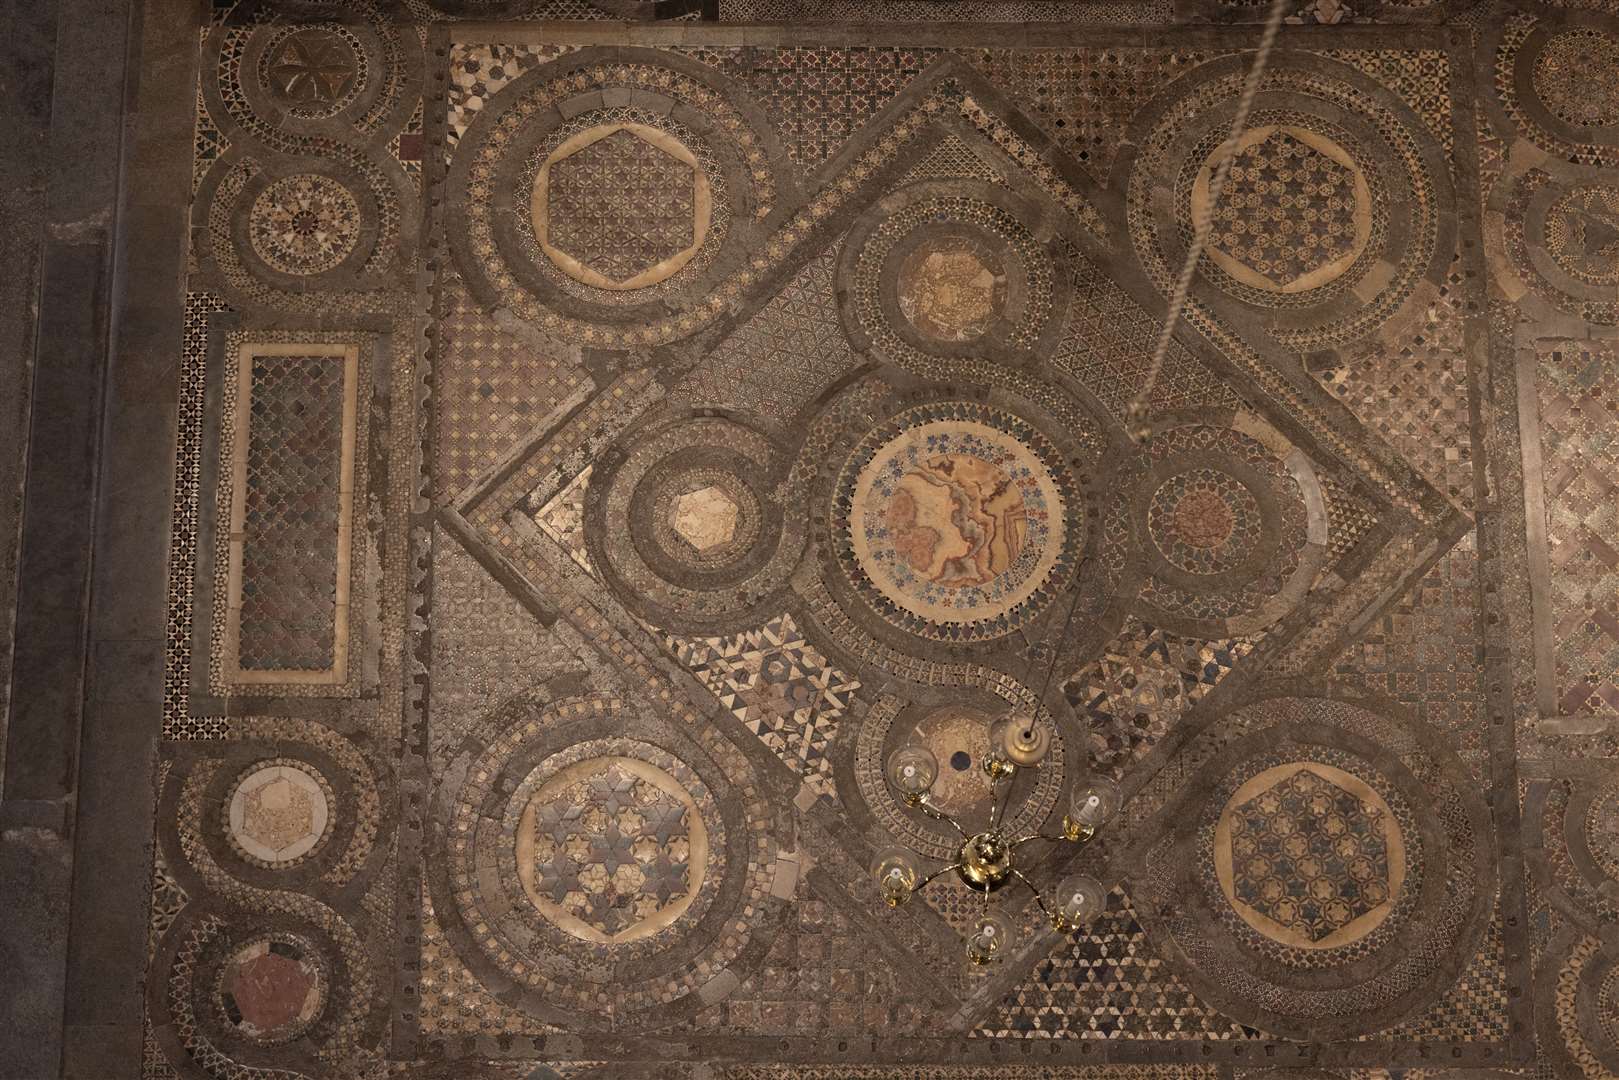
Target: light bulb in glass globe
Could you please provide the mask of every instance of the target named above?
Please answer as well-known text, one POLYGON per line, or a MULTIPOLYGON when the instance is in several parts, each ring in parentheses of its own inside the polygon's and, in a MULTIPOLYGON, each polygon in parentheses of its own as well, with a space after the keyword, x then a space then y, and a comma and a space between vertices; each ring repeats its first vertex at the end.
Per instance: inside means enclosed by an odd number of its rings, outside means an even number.
POLYGON ((1063 879, 1056 885, 1050 909, 1052 925, 1060 931, 1067 931, 1089 924, 1104 910, 1105 896, 1102 885, 1095 879, 1085 874, 1073 874, 1063 879))
POLYGON ((914 857, 902 849, 890 848, 879 852, 871 867, 872 873, 880 894, 888 906, 897 907, 909 900, 918 881, 919 873, 914 857))
POLYGON ((1093 776, 1080 781, 1073 791, 1064 825, 1065 834, 1071 841, 1087 839, 1119 810, 1122 800, 1118 786, 1112 780, 1099 776, 1093 776))
POLYGON ((970 963, 977 966, 983 966, 993 963, 1009 952, 1011 944, 1011 924, 998 912, 990 912, 977 919, 966 939, 966 955, 970 963))
POLYGON ((932 785, 938 774, 937 760, 927 748, 919 745, 909 745, 897 749, 888 759, 886 770, 889 781, 901 794, 909 804, 915 805, 932 785))

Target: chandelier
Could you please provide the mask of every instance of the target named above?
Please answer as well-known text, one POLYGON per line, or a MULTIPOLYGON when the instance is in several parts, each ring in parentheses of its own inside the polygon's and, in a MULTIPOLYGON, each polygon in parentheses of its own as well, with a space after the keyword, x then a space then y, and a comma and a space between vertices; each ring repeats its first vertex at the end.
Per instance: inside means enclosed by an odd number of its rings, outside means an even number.
POLYGON ((1051 730, 1031 715, 1024 719, 1005 717, 990 730, 990 750, 980 763, 992 786, 991 814, 985 827, 974 832, 940 807, 930 791, 938 775, 938 761, 927 747, 915 744, 898 747, 886 762, 885 775, 906 805, 952 827, 960 838, 954 861, 922 876, 919 853, 895 846, 878 852, 871 869, 881 897, 891 907, 898 907, 936 880, 953 873, 967 888, 983 896, 982 911, 966 937, 966 957, 975 966, 989 965, 1008 952, 1013 934, 1010 920, 989 905, 990 897, 1014 881, 1028 888, 1053 928, 1065 933, 1090 922, 1103 910, 1105 895, 1100 881, 1082 873, 1071 874, 1056 884, 1050 901, 1019 865, 1026 845, 1035 843, 1084 845, 1118 809, 1121 801, 1117 785, 1102 776, 1090 776, 1075 785, 1059 832, 1015 836, 1006 831, 1004 820, 1016 773, 1038 767, 1050 748, 1051 730))

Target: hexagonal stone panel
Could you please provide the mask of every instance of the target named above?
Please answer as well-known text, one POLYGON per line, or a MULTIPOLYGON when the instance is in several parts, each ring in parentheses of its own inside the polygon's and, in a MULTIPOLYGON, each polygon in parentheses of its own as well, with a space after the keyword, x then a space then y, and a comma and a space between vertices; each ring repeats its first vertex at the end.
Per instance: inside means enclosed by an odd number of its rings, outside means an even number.
POLYGON ((711 551, 728 543, 734 538, 740 510, 734 500, 721 488, 711 485, 678 496, 673 502, 670 525, 674 532, 700 552, 711 551))
POLYGON ((253 770, 240 780, 232 794, 229 806, 229 827, 236 842, 247 855, 270 864, 285 864, 301 858, 317 845, 326 832, 330 810, 325 793, 316 778, 296 766, 276 763, 253 770))
POLYGON ((516 837, 518 873, 525 892, 542 915, 573 936, 602 943, 616 943, 650 935, 670 925, 689 907, 703 879, 707 860, 707 833, 693 799, 676 778, 655 765, 630 757, 600 757, 579 762, 542 784, 522 814, 516 837))
POLYGON ((554 151, 536 178, 533 210, 534 226, 543 248, 562 271, 587 284, 616 290, 653 285, 678 271, 699 249, 707 232, 711 210, 707 179, 692 152, 669 134, 638 124, 595 127, 570 138, 554 151))
MULTIPOLYGON (((1318 133, 1281 126, 1251 131, 1233 161, 1231 172, 1214 210, 1207 250, 1220 267, 1245 284, 1271 292, 1293 292, 1326 284, 1343 273, 1364 248, 1370 236, 1370 190, 1347 152, 1318 133)), ((1205 165, 1191 195, 1194 207, 1207 202, 1212 161, 1205 165)))
POLYGON ((1404 849, 1400 830, 1385 800, 1369 785, 1344 771, 1315 762, 1285 765, 1265 771, 1239 789, 1222 815, 1216 838, 1217 871, 1228 899, 1248 923, 1271 938, 1296 947, 1325 948, 1355 940, 1370 932, 1388 913, 1404 878, 1404 849))

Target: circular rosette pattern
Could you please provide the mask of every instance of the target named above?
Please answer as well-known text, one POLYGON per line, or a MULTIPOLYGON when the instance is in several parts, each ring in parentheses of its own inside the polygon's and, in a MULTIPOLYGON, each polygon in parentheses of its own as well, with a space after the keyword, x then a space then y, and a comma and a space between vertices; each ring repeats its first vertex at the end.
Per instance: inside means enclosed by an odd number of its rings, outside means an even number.
POLYGON ((1136 535, 1142 539, 1147 577, 1136 605, 1144 620, 1179 633, 1221 637, 1251 633, 1270 625, 1295 606, 1313 584, 1326 559, 1327 526, 1324 500, 1316 474, 1307 457, 1267 424, 1248 414, 1160 420, 1144 447, 1131 503, 1136 535))
POLYGON ((1203 998, 1241 1022, 1285 1038, 1337 1038, 1390 1026, 1441 996, 1476 949, 1490 914, 1494 872, 1489 840, 1489 817, 1472 776, 1435 733, 1385 707, 1341 700, 1282 697, 1245 705, 1214 721, 1189 749, 1207 782, 1184 796, 1177 813, 1197 826, 1159 842, 1144 865, 1175 868, 1142 881, 1132 892, 1150 934, 1203 998))
POLYGON ((1619 165, 1619 16, 1592 11, 1559 11, 1553 16, 1525 11, 1497 20, 1479 37, 1481 70, 1494 70, 1493 91, 1486 99, 1500 132, 1515 132, 1563 163, 1608 168, 1619 165))
POLYGON ((630 609, 660 628, 693 633, 721 633, 751 625, 779 608, 788 579, 802 554, 806 539, 805 513, 798 486, 788 481, 784 459, 767 436, 736 421, 716 416, 667 417, 629 433, 594 466, 585 508, 585 539, 591 562, 630 609))
POLYGON ((510 703, 483 723, 452 762, 434 807, 435 826, 428 863, 435 912, 446 942, 492 994, 548 1023, 612 1014, 617 1023, 639 1028, 671 1023, 711 1004, 713 975, 763 953, 757 939, 772 932, 783 901, 772 821, 746 758, 732 744, 690 719, 680 725, 605 695, 550 700, 538 692, 510 703))
POLYGON ((199 272, 241 303, 309 312, 344 310, 369 303, 367 294, 398 285, 413 256, 417 228, 409 182, 396 162, 332 143, 322 155, 278 154, 257 158, 234 146, 215 161, 200 185, 192 210, 194 241, 199 272))
POLYGON ((180 911, 161 939, 152 962, 146 998, 154 1036, 171 1065, 186 1077, 211 1077, 242 1069, 289 1070, 306 1075, 328 1075, 337 1064, 380 1038, 387 1015, 378 975, 355 928, 329 906, 297 893, 266 893, 232 903, 201 899, 180 911))
POLYGON ((1218 202, 1210 194, 1217 156, 1241 94, 1248 58, 1238 55, 1204 64, 1166 89, 1138 120, 1140 146, 1129 175, 1126 221, 1137 252, 1158 288, 1167 294, 1177 280, 1197 216, 1213 211, 1202 271, 1212 293, 1264 312, 1270 332, 1295 348, 1334 349, 1380 329, 1407 304, 1423 282, 1440 283, 1454 245, 1448 169, 1424 124, 1399 98, 1352 68, 1318 57, 1279 53, 1270 62, 1218 202))
POLYGON ((1509 299, 1542 318, 1559 318, 1566 314, 1593 323, 1612 325, 1619 322, 1619 188, 1609 171, 1541 159, 1535 164, 1512 163, 1492 190, 1485 236, 1499 254, 1494 267, 1498 285, 1509 299))
POLYGON ((1047 212, 1038 204, 993 184, 964 180, 918 182, 885 196, 858 220, 843 245, 839 268, 841 313, 853 346, 933 375, 941 366, 933 357, 987 357, 1013 360, 1048 348, 1061 330, 1067 280, 1053 270, 1059 259, 1047 212))
POLYGON ((205 48, 203 96, 210 115, 232 141, 240 134, 271 150, 293 153, 303 139, 318 138, 369 143, 397 136, 420 99, 423 64, 419 37, 369 0, 343 3, 315 0, 278 3, 271 19, 256 18, 248 8, 266 6, 253 3, 238 5, 233 18, 213 29, 205 48))
POLYGON ((376 842, 382 825, 382 807, 394 800, 387 772, 353 741, 312 720, 246 718, 236 721, 236 738, 224 742, 186 744, 176 755, 159 798, 159 813, 177 825, 163 834, 165 862, 191 894, 216 891, 227 878, 235 896, 246 890, 335 890, 375 872, 387 849, 376 842))
POLYGON ((751 277, 743 265, 777 199, 771 163, 778 155, 767 125, 747 107, 729 102, 710 68, 666 53, 586 48, 516 78, 486 103, 461 137, 449 172, 450 189, 468 193, 448 207, 447 233, 465 281, 486 307, 507 309, 545 331, 600 348, 640 347, 685 337, 726 309, 751 277))

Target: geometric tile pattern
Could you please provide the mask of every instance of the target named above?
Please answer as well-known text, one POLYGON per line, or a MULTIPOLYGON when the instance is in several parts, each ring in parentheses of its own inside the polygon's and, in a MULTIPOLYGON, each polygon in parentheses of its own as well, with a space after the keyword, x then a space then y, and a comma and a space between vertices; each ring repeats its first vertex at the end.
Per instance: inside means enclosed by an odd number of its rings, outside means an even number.
POLYGON ((1237 153, 1215 214, 1210 244, 1270 281, 1273 288, 1282 288, 1352 251, 1355 232, 1354 174, 1347 168, 1281 128, 1237 153))
POLYGON ((1117 888, 1107 896, 1106 910, 1095 922, 1069 937, 1059 938, 1049 955, 1011 992, 973 1034, 977 1035, 1091 1039, 1251 1039, 1263 1037, 1262 1033, 1228 1019, 1200 1000, 1154 949, 1127 895, 1117 888))
POLYGON ((791 616, 784 614, 766 622, 761 628, 725 637, 699 638, 665 637, 664 646, 719 698, 723 705, 818 794, 834 793, 827 745, 837 735, 839 723, 860 683, 837 669, 803 637, 791 616))
POLYGON ((1333 783, 1331 779, 1305 768, 1281 779, 1229 812, 1236 899, 1311 942, 1318 942, 1390 899, 1389 851, 1383 834, 1383 811, 1333 783))
POLYGON ((748 409, 767 419, 785 423, 801 405, 858 362, 839 325, 833 287, 834 255, 829 253, 809 262, 779 294, 710 353, 674 392, 696 404, 725 404, 748 409), (756 362, 759 356, 777 357, 780 363, 767 366, 756 362))
MULTIPOLYGON (((788 156, 796 164, 810 170, 831 157, 855 131, 926 68, 937 50, 912 48, 834 47, 761 49, 740 72, 759 105, 778 127, 788 156)), ((727 61, 702 50, 692 51, 712 63, 723 64, 727 61)))
POLYGON ((334 665, 338 571, 337 547, 342 505, 345 362, 342 356, 254 355, 251 360, 251 414, 247 421, 246 488, 243 498, 239 666, 243 671, 326 670, 334 665))
POLYGON ((686 805, 667 792, 611 762, 536 803, 537 831, 535 854, 539 876, 537 888, 554 903, 609 937, 656 914, 662 908, 688 894, 691 888, 690 845, 686 805))
POLYGON ((437 388, 435 488, 439 493, 455 494, 499 461, 504 453, 574 390, 585 373, 563 355, 563 346, 553 342, 541 347, 504 328, 475 302, 454 275, 447 275, 441 284, 442 312, 438 323, 446 359, 437 388))
POLYGON ((1394 346, 1379 341, 1341 354, 1339 362, 1316 373, 1325 388, 1355 414, 1367 428, 1399 449, 1403 457, 1456 505, 1465 509, 1471 505, 1474 479, 1468 391, 1468 346, 1464 335, 1466 292, 1459 265, 1453 265, 1448 281, 1425 311, 1414 333, 1402 336, 1394 346))
POLYGON ((692 168, 629 130, 619 129, 552 163, 547 194, 548 233, 551 244, 612 281, 625 281, 690 247, 694 241, 694 189, 692 168))
POLYGON ((1569 342, 1541 349, 1537 374, 1545 479, 1547 549, 1551 564, 1551 617, 1555 654, 1558 708, 1561 715, 1619 714, 1619 346, 1612 342, 1569 342))
POLYGON ((1169 633, 1132 619, 1096 661, 1061 684, 1065 697, 1090 730, 1089 756, 1095 767, 1119 777, 1152 749, 1185 711, 1201 700, 1255 647, 1249 637, 1205 642, 1169 633))

